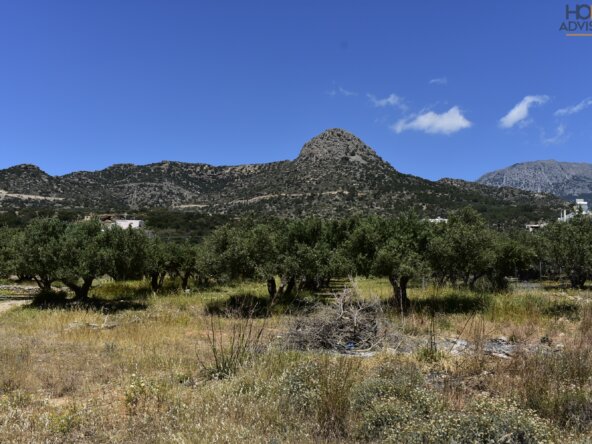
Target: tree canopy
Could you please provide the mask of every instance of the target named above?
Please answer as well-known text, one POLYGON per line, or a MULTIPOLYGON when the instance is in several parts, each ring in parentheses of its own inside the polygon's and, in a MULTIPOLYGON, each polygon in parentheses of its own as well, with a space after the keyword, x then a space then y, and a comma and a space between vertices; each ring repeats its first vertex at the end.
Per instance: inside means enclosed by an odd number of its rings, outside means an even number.
POLYGON ((331 279, 360 275, 387 278, 393 287, 392 304, 404 312, 409 306, 407 287, 414 279, 433 278, 440 285, 446 282, 474 287, 479 281, 496 290, 506 289, 509 277, 523 274, 538 264, 544 264, 553 277, 567 276, 574 287, 582 288, 592 273, 592 219, 580 215, 565 223, 552 223, 538 234, 499 231, 489 225, 475 210, 465 208, 449 216, 448 223, 433 224, 410 212, 395 218, 357 217, 338 220, 309 219, 258 221, 250 219, 230 222, 212 231, 198 243, 187 240, 168 242, 144 230, 107 228, 97 220, 70 222, 50 217, 32 219, 24 228, 0 228, 0 276, 17 275, 35 280, 41 289, 50 290, 53 282, 60 281, 72 290, 78 299, 87 299, 94 280, 104 275, 117 280, 147 278, 154 292, 160 291, 167 277, 186 291, 191 281, 200 282, 251 279, 265 280, 271 297, 292 298, 299 290, 316 291, 328 286, 331 279))

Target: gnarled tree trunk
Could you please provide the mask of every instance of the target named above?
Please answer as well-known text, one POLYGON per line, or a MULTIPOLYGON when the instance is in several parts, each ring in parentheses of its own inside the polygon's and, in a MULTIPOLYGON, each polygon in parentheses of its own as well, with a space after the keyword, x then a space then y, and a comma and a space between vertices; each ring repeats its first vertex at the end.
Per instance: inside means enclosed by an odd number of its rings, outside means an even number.
POLYGON ((572 288, 577 289, 582 289, 585 287, 585 283, 587 279, 587 274, 584 272, 572 271, 569 276, 572 288))
POLYGON ((283 298, 289 298, 295 286, 296 282, 296 281, 295 277, 291 276, 282 276, 281 278, 281 282, 278 293, 283 298))
POLYGON ((393 296, 392 303, 394 307, 402 313, 404 313, 409 309, 410 305, 410 301, 407 296, 407 287, 410 277, 405 275, 401 276, 394 273, 389 276, 389 281, 393 288, 393 296))
POLYGON ((166 273, 160 273, 156 272, 150 274, 151 284, 152 291, 156 293, 162 287, 166 273))
POLYGON ((476 282, 479 281, 477 280, 483 276, 483 274, 475 274, 470 277, 468 286, 470 290, 474 290, 476 286, 476 282))
POLYGON ((83 301, 88 299, 88 294, 92 286, 92 282, 94 281, 94 277, 84 277, 82 286, 70 281, 63 282, 76 294, 74 300, 79 301, 83 301))
POLYGON ((188 286, 188 282, 191 276, 191 272, 184 272, 181 277, 182 282, 181 283, 182 288, 183 290, 187 290, 188 286))
POLYGON ((37 284, 41 290, 47 291, 51 291, 51 285, 53 281, 51 279, 42 277, 40 276, 33 276, 33 279, 37 284))
POLYGON ((275 279, 272 275, 267 278, 267 287, 270 298, 273 300, 277 293, 277 288, 275 279))

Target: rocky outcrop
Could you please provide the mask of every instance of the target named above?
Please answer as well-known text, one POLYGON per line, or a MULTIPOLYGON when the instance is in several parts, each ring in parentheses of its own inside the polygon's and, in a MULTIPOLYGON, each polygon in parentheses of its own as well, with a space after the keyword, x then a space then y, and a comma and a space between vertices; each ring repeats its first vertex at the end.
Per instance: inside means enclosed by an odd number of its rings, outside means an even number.
POLYGON ((578 163, 560 162, 553 160, 543 160, 516 164, 504 169, 497 170, 483 175, 477 182, 487 185, 498 187, 511 187, 523 190, 541 193, 550 193, 572 201, 577 197, 592 197, 592 164, 586 163, 578 163))

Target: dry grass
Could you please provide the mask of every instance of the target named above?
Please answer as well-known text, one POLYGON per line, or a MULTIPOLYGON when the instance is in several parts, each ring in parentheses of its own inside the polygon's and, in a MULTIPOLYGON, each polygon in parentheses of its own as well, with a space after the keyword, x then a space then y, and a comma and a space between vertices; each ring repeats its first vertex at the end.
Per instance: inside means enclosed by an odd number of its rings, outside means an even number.
MULTIPOLYGON (((476 343, 501 335, 526 343, 539 343, 542 336, 565 349, 549 356, 536 354, 505 360, 474 354, 457 357, 446 354, 434 361, 418 360, 417 355, 399 356, 386 351, 369 358, 343 357, 317 352, 294 352, 278 350, 278 340, 292 324, 293 316, 279 314, 251 320, 254 333, 264 326, 257 348, 223 380, 205 379, 201 363, 213 363, 211 318, 206 312, 206 305, 239 293, 266 297, 263 284, 245 283, 186 294, 171 289, 164 295, 153 297, 143 283, 101 283, 94 294, 104 299, 141 301, 145 308, 116 310, 106 314, 100 310, 44 309, 17 307, 0 316, 0 442, 336 442, 380 439, 404 442, 409 432, 402 424, 414 424, 430 437, 426 423, 442 421, 442 430, 453 430, 453 424, 481 423, 482 413, 474 398, 484 392, 517 405, 485 401, 507 430, 525 430, 526 436, 549 436, 551 441, 560 433, 571 433, 578 439, 588 434, 589 379, 592 374, 592 313, 586 307, 589 294, 541 290, 495 295, 476 295, 452 289, 440 290, 414 288, 409 292, 416 308, 408 317, 390 316, 390 328, 412 334, 460 337, 476 343), (523 421, 515 424, 508 415, 523 421)), ((235 317, 215 317, 218 344, 229 344, 246 320, 235 317)), ((388 297, 391 290, 387 282, 363 278, 356 283, 363 297, 388 297)), ((481 426, 495 436, 496 428, 485 423, 481 426)))

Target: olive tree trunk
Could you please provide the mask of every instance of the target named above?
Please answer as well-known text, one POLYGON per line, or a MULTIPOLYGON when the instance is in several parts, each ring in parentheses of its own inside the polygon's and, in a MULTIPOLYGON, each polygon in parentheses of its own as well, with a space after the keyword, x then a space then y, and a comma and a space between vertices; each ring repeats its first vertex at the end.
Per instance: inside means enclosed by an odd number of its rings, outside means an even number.
POLYGON ((156 293, 162 287, 166 273, 163 273, 155 272, 150 274, 150 278, 151 286, 152 291, 156 293))
POLYGON ((295 277, 291 276, 282 276, 281 278, 281 282, 278 293, 283 298, 289 298, 291 295, 296 283, 296 281, 295 277))
POLYGON ((79 301, 83 301, 88 299, 88 295, 90 290, 92 286, 92 282, 94 281, 94 277, 84 277, 82 286, 77 284, 77 283, 69 281, 65 281, 66 286, 74 292, 75 296, 74 300, 79 301))
POLYGON ((410 277, 405 275, 401 276, 392 273, 389 277, 389 281, 393 288, 393 297, 392 302, 393 306, 397 308, 401 313, 405 313, 409 309, 410 305, 410 301, 407 296, 407 287, 410 277))
POLYGON ((583 289, 585 285, 585 283, 587 279, 587 273, 583 272, 572 271, 569 276, 572 288, 577 289, 583 289))
POLYGON ((51 291, 51 285, 53 281, 53 280, 39 276, 33 276, 33 280, 34 280, 41 290, 47 291, 51 291))
POLYGON ((184 291, 187 290, 188 286, 188 283, 191 276, 191 272, 184 272, 181 278, 182 282, 181 283, 182 288, 184 291))
POLYGON ((277 293, 277 288, 275 279, 273 276, 269 276, 267 280, 267 287, 270 298, 270 299, 274 299, 277 293))

